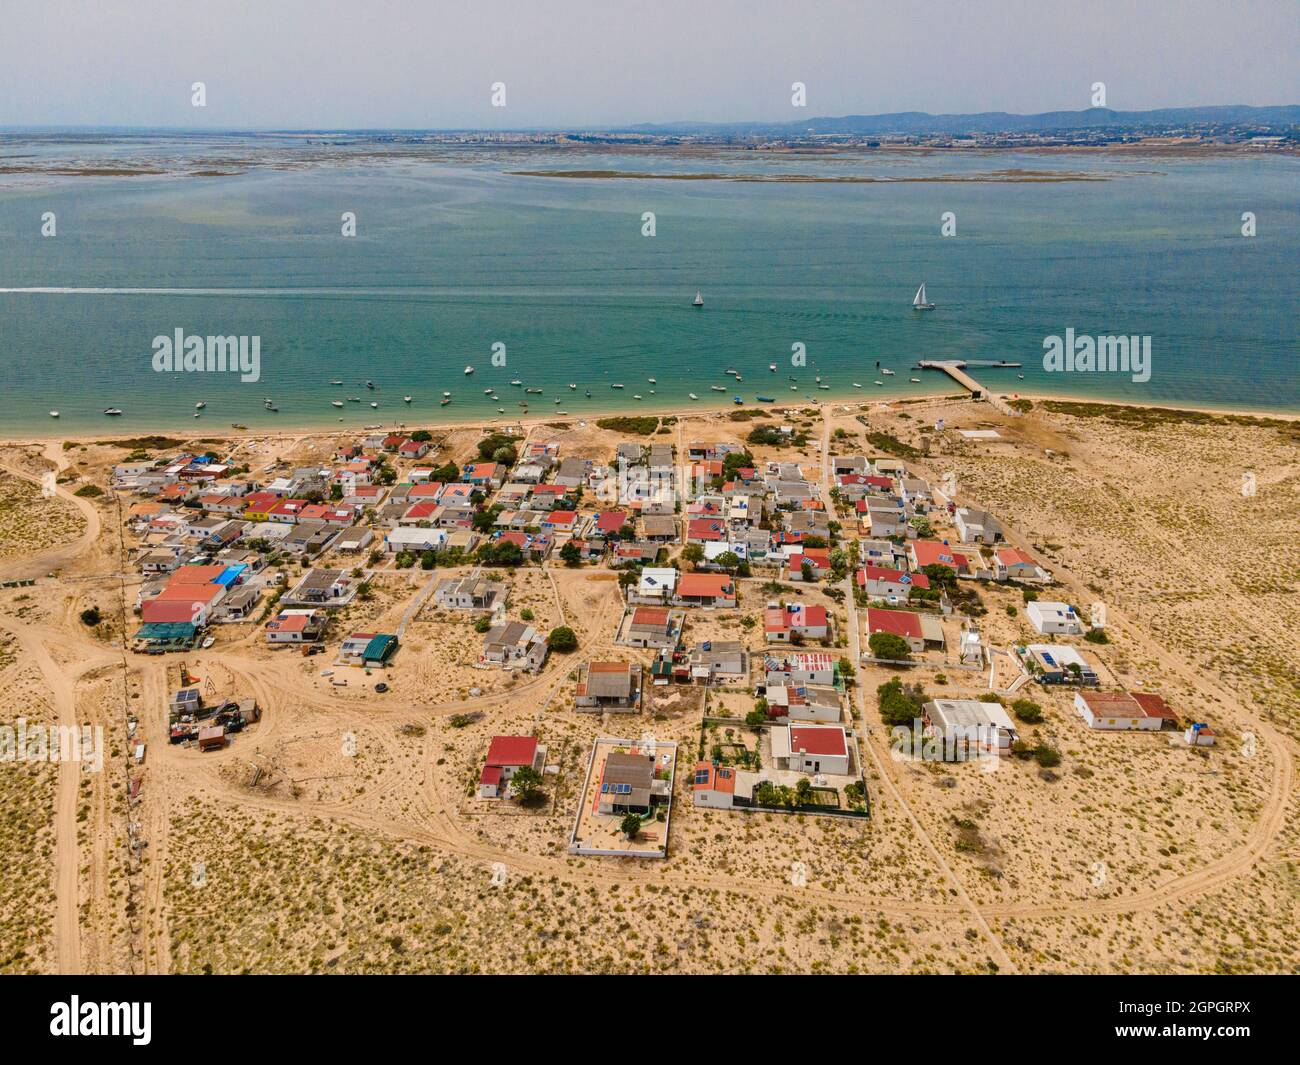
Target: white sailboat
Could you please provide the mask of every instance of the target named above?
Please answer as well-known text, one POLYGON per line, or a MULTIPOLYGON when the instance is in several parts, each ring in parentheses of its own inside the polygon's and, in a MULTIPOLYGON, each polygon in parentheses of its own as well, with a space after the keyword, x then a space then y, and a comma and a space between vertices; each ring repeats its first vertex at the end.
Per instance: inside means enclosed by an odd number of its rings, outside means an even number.
POLYGON ((912 306, 914 310, 931 310, 935 309, 935 304, 928 301, 925 282, 920 285, 914 297, 912 306))
POLYGON ((463 372, 466 375, 470 375, 474 373, 474 368, 470 365, 465 365, 463 372))
POLYGON ((704 302, 701 293, 698 289, 696 295, 693 301, 693 306, 699 308, 704 306, 704 302))

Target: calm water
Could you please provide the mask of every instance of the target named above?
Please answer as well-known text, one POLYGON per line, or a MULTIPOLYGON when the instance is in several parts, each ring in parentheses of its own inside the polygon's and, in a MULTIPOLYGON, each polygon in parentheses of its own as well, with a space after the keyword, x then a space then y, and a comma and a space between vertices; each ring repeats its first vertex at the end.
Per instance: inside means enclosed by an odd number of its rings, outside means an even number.
MULTIPOLYGON (((684 406, 692 390, 704 401, 859 394, 872 400, 942 388, 938 375, 910 369, 918 358, 1020 360, 1024 370, 975 370, 989 387, 1160 403, 1298 411, 1297 161, 1284 159, 1127 160, 1005 155, 823 161, 594 156, 565 152, 452 152, 426 159, 398 150, 384 159, 353 157, 313 168, 260 169, 229 177, 0 177, 0 287, 198 289, 196 293, 0 293, 0 433, 53 432, 48 410, 60 410, 59 430, 143 431, 187 426, 350 425, 496 417, 482 390, 495 385, 508 413, 520 411, 513 377, 546 392, 530 398, 531 414, 684 406), (929 176, 1013 168, 1105 172, 1112 181, 1062 184, 914 183, 852 185, 553 179, 511 175, 516 169, 601 169, 929 176), (1142 385, 1118 374, 1044 373, 1042 339, 1069 327, 1078 333, 1151 335, 1152 377, 1142 385), (151 339, 175 331, 261 336, 261 378, 152 372, 151 339), (911 294, 922 279, 939 308, 923 316, 910 311, 911 294), (940 214, 956 213, 958 236, 940 237, 940 214), (343 211, 357 213, 358 236, 339 235, 343 211), (1258 236, 1240 236, 1242 211, 1256 213, 1258 236), (58 236, 40 237, 41 214, 56 213, 58 236), (794 343, 806 345, 808 369, 790 369, 794 343), (507 367, 491 366, 492 344, 506 345, 507 367), (645 211, 656 214, 657 236, 640 235, 645 211), (126 410, 117 420, 99 413, 109 405, 126 410), (743 373, 739 386, 722 373, 729 366, 743 373), (705 309, 690 306, 697 288, 704 292, 705 309), (360 395, 340 412, 329 403, 360 395), (834 390, 816 391, 814 373, 834 390)), ((33 144, 0 141, 0 164, 21 156, 170 161, 202 155, 205 145, 164 139, 93 146, 33 144)), ((294 163, 295 149, 236 141, 222 150, 294 163)))

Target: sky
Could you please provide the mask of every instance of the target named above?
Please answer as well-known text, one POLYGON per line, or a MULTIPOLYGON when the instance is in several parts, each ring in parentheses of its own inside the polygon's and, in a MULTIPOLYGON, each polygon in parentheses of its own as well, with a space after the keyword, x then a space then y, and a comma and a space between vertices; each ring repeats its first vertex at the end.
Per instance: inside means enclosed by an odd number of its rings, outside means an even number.
POLYGON ((917 4, 894 0, 459 0, 129 0, 5 0, 0 17, 0 125, 106 125, 229 128, 567 128, 684 121, 781 121, 814 116, 908 111, 950 112, 1079 110, 1090 106, 1093 83, 1105 83, 1107 105, 1118 110, 1220 104, 1300 103, 1300 4, 1295 0, 932 0, 917 4), (793 108, 791 85, 805 83, 807 108, 793 108), (205 84, 206 106, 192 106, 193 83, 205 84), (504 83, 504 107, 492 106, 493 84, 504 83))

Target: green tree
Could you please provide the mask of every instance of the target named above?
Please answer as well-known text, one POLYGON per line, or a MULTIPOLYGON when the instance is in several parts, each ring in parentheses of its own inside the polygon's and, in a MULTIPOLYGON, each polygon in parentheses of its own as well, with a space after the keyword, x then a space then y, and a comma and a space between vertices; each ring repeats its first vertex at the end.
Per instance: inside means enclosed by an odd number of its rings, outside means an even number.
POLYGON ((1039 724, 1043 719, 1041 707, 1031 699, 1016 699, 1012 704, 1013 713, 1021 721, 1028 724, 1039 724))
POLYGON ((528 804, 535 801, 541 794, 543 779, 541 774, 531 766, 525 766, 515 771, 510 780, 510 786, 512 794, 523 804, 528 804))
POLYGON ((554 652, 567 654, 577 649, 578 645, 578 639, 572 628, 565 626, 560 626, 553 629, 547 637, 547 647, 554 652))
POLYGON ((883 659, 896 660, 908 660, 910 656, 910 646, 904 638, 893 633, 877 632, 869 636, 868 644, 873 656, 883 659))
POLYGON ((741 565, 741 560, 735 552, 729 551, 725 551, 718 555, 714 562, 728 572, 733 573, 741 565))
POLYGON ((642 820, 641 816, 635 813, 629 812, 622 819, 620 823, 620 829, 629 840, 634 840, 639 833, 642 825, 642 820))
POLYGON ((563 545, 560 550, 559 555, 562 561, 568 566, 576 566, 580 564, 581 558, 581 552, 577 544, 570 540, 563 545))
POLYGON ((694 567, 704 560, 704 550, 702 546, 697 544, 689 544, 683 548, 681 555, 682 560, 689 563, 694 567))

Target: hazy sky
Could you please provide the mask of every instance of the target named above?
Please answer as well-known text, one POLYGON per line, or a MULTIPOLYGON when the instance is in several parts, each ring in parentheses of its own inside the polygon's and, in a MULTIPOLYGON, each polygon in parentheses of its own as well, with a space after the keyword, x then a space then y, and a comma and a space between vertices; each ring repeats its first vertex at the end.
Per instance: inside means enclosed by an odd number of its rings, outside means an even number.
POLYGON ((697 120, 782 120, 821 115, 919 110, 934 112, 1035 111, 1087 108, 1093 82, 1105 82, 1108 106, 1121 110, 1220 103, 1300 103, 1300 4, 1295 0, 920 0, 644 0, 461 0, 4 0, 0 13, 0 125, 64 124, 241 127, 533 127, 697 120), (795 111, 789 98, 794 80, 807 84, 807 110, 795 111), (190 86, 206 83, 207 107, 191 106, 190 86), (493 82, 506 83, 506 107, 490 106, 493 82))

